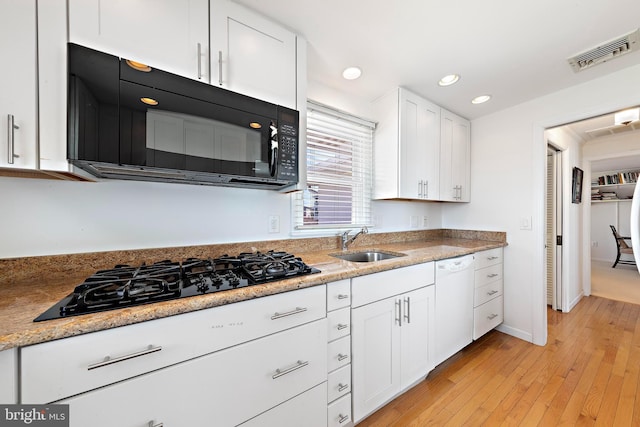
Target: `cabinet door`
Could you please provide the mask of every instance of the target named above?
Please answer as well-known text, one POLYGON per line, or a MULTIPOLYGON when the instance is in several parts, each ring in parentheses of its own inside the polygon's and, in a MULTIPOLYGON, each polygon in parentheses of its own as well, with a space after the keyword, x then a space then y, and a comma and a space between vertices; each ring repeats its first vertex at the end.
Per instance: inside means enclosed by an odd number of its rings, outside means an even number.
POLYGON ((400 333, 398 325, 401 299, 397 297, 393 297, 363 306, 352 311, 352 355, 353 389, 353 418, 357 422, 397 394, 400 390, 400 333))
POLYGON ((36 66, 36 0, 0 0, 0 38, 0 53, 5 61, 0 71, 0 87, 1 91, 0 102, 0 167, 36 168, 36 110, 37 100, 36 89, 37 85, 36 66))
POLYGON ((69 36, 71 42, 147 64, 163 70, 206 82, 210 81, 208 69, 209 60, 208 37, 209 24, 208 15, 208 0, 187 0, 183 1, 165 0, 69 0, 69 36))
POLYGON ((450 201, 465 202, 470 200, 470 122, 446 110, 442 110, 441 132, 440 191, 440 199, 444 201, 450 201))
POLYGON ((400 93, 400 142, 399 146, 400 176, 399 196, 403 198, 436 200, 439 196, 440 122, 440 108, 433 104, 401 88, 400 93))
POLYGON ((17 352, 17 348, 12 348, 6 350, 0 351, 0 376, 3 380, 0 383, 0 403, 5 404, 13 404, 17 403, 17 375, 18 369, 17 352))
POLYGON ((229 0, 211 0, 211 25, 212 83, 240 93, 292 108, 296 108, 296 37, 293 33, 258 14, 229 0))
POLYGON ((435 311, 435 293, 434 286, 430 286, 407 293, 401 296, 403 304, 401 334, 401 388, 405 389, 426 376, 433 367, 433 348, 435 311))

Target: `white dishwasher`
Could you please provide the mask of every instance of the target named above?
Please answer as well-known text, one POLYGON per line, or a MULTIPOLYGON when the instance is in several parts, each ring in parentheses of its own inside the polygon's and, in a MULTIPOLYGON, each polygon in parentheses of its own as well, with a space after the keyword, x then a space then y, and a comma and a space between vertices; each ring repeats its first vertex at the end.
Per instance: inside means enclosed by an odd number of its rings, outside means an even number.
POLYGON ((439 364, 472 342, 474 315, 473 307, 474 293, 474 255, 465 255, 465 256, 436 261, 435 274, 435 365, 439 364))

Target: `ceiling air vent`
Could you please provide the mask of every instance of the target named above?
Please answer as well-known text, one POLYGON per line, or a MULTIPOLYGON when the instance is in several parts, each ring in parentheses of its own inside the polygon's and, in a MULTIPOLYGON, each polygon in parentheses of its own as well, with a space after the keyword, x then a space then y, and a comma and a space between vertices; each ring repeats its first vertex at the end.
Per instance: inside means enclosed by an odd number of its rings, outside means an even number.
POLYGON ((589 50, 576 55, 567 60, 575 72, 578 72, 636 50, 640 47, 640 28, 623 36, 617 38, 604 43, 601 45, 589 50))

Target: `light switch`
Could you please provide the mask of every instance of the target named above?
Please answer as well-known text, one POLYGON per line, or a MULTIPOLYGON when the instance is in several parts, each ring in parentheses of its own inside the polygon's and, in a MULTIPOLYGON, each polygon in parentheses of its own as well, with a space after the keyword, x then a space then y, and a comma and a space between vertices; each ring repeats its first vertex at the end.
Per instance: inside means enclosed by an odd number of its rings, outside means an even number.
POLYGON ((530 216, 524 216, 520 218, 520 229, 523 230, 532 230, 532 217, 530 216))

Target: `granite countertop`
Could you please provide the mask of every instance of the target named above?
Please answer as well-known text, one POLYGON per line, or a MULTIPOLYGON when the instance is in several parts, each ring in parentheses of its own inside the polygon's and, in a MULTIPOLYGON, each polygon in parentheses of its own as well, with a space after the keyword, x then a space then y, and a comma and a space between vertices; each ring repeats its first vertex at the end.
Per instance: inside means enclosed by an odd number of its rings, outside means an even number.
POLYGON ((336 238, 301 239, 164 249, 69 255, 0 260, 0 328, 0 350, 39 343, 164 317, 327 283, 339 280, 430 261, 454 257, 507 245, 505 233, 457 230, 426 230, 421 232, 410 232, 371 234, 359 237, 349 251, 376 250, 399 253, 405 256, 369 263, 359 263, 344 261, 329 255, 341 252, 336 238), (269 249, 285 250, 301 257, 306 264, 320 269, 320 273, 227 291, 78 316, 33 323, 34 318, 71 293, 75 286, 99 268, 109 268, 118 263, 136 264, 170 258, 175 260, 191 257, 219 256, 223 253, 233 254, 255 249, 265 251, 269 249))

